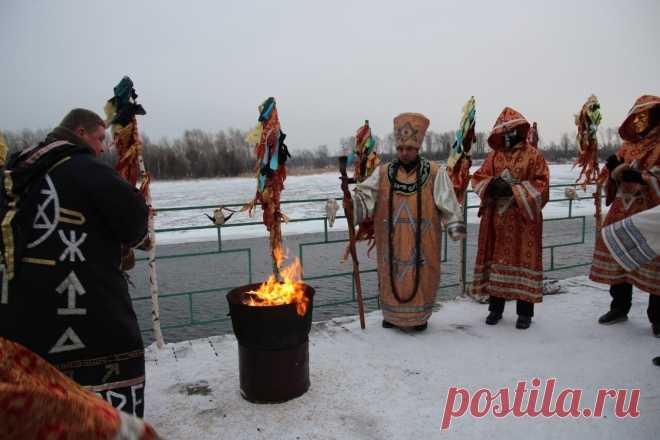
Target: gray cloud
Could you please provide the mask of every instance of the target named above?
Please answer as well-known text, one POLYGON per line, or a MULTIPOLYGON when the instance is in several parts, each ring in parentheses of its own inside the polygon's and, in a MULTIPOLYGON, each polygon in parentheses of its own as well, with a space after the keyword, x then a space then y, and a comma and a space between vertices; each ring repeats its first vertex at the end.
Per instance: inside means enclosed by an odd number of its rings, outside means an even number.
POLYGON ((293 151, 325 144, 335 150, 340 137, 353 134, 364 119, 369 119, 376 135, 391 131, 392 117, 403 111, 419 111, 431 118, 431 129, 439 131, 457 128, 461 106, 470 95, 477 97, 478 129, 489 130, 501 109, 508 104, 539 123, 542 138, 557 141, 563 132, 574 132, 572 116, 591 93, 598 94, 604 111, 603 126, 618 126, 635 99, 643 93, 660 94, 659 26, 660 1, 565 1, 541 2, 519 1, 285 1, 272 2, 164 1, 29 1, 11 0, 0 3, 0 127, 10 130, 53 126, 69 108, 80 106, 100 111, 116 82, 126 73, 133 78, 147 113, 140 126, 153 138, 178 136, 191 127, 214 131, 231 127, 249 129, 256 123, 257 105, 269 95, 277 98, 283 128, 293 151))

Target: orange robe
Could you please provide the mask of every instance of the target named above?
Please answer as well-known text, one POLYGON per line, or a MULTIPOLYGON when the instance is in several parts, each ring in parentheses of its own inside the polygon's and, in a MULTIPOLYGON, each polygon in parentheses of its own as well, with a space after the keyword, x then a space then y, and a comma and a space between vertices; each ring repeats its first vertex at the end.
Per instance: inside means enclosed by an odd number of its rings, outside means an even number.
POLYGON ((460 207, 456 199, 452 184, 445 169, 425 159, 420 159, 422 163, 421 170, 421 214, 417 206, 416 174, 414 170, 409 173, 399 166, 395 177, 390 164, 381 165, 370 178, 357 185, 354 200, 355 221, 360 222, 363 218, 373 216, 378 260, 379 298, 384 320, 400 327, 408 327, 423 324, 428 320, 432 313, 440 280, 442 239, 442 225, 446 227, 450 238, 457 240, 464 236, 465 228, 460 207), (421 235, 419 281, 415 291, 416 263, 416 233, 420 214, 421 218, 421 235), (389 226, 390 218, 393 225, 392 248, 394 261, 392 269, 394 276, 390 276, 390 259, 389 226), (391 212, 389 200, 390 189, 395 179, 391 212))
MULTIPOLYGON (((660 204, 660 128, 656 128, 652 133, 642 140, 630 142, 624 142, 617 153, 619 159, 630 165, 635 161, 639 166, 638 170, 646 175, 648 184, 644 184, 625 182, 617 182, 610 178, 607 183, 609 192, 616 193, 616 198, 610 207, 603 226, 609 225, 656 206, 660 204)), ((656 295, 660 295, 660 257, 631 272, 626 272, 622 266, 612 257, 602 238, 602 233, 598 233, 593 258, 590 277, 593 281, 610 285, 629 283, 646 292, 656 295)))
POLYGON ((481 198, 478 250, 474 272, 473 290, 475 294, 483 294, 506 299, 514 299, 535 303, 542 302, 542 284, 543 276, 542 253, 542 230, 543 224, 542 209, 549 199, 549 169, 541 152, 526 142, 522 142, 509 151, 497 149, 489 154, 483 164, 471 179, 473 189, 481 198), (486 196, 486 190, 492 179, 503 174, 509 175, 513 182, 512 186, 513 196, 493 199, 486 196))

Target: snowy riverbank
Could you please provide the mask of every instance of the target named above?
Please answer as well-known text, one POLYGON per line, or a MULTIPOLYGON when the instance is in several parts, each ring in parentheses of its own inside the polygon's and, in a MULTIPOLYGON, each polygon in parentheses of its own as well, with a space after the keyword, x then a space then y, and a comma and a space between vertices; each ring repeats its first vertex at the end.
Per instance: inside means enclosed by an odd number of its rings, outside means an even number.
POLYGON ((495 328, 484 325, 486 306, 464 299, 445 302, 432 317, 427 331, 418 335, 380 328, 380 311, 367 315, 367 330, 362 331, 354 318, 342 318, 315 324, 310 335, 310 390, 299 398, 279 405, 255 405, 243 400, 239 394, 237 347, 233 334, 171 344, 161 351, 150 345, 147 355, 146 417, 165 438, 190 439, 223 438, 235 439, 290 439, 487 438, 527 439, 534 438, 629 439, 660 438, 660 368, 651 364, 651 358, 660 354, 659 340, 653 337, 646 316, 647 295, 636 291, 629 322, 611 326, 597 325, 596 318, 610 305, 606 287, 579 277, 560 281, 566 293, 547 297, 537 308, 533 326, 527 331, 515 330, 515 306, 507 305, 504 319, 495 328), (489 415, 479 420, 468 415, 453 419, 449 430, 441 432, 440 427, 449 387, 465 387, 472 393, 483 387, 494 391, 507 386, 512 392, 518 381, 525 380, 530 384, 533 378, 557 380, 556 393, 565 388, 583 389, 583 407, 592 405, 599 388, 640 389, 639 417, 617 419, 612 402, 606 403, 602 418, 537 418, 508 416, 500 419, 489 415), (187 394, 187 384, 208 383, 208 394, 187 394))

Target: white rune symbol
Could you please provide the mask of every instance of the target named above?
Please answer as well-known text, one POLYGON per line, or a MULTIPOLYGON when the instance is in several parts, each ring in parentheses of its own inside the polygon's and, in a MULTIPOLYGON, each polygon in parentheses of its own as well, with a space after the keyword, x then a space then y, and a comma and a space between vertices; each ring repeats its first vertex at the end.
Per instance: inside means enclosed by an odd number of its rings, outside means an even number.
POLYGON ((54 231, 58 223, 59 209, 59 200, 58 195, 52 180, 49 175, 45 175, 45 181, 47 188, 41 190, 41 194, 46 196, 45 200, 37 205, 37 212, 33 224, 33 229, 38 230, 45 230, 45 232, 30 243, 26 244, 28 248, 34 248, 48 238, 54 231))
POLYGON ((70 326, 58 340, 53 348, 48 353, 56 353, 75 350, 86 348, 84 344, 75 332, 70 326))
POLYGON ((75 262, 77 257, 81 261, 85 261, 85 258, 80 249, 80 245, 86 240, 87 234, 83 232, 78 240, 76 236, 76 231, 72 230, 70 232, 70 238, 68 239, 63 231, 59 230, 58 232, 61 240, 66 246, 65 250, 62 253, 59 258, 60 261, 64 261, 68 256, 70 262, 75 262))
POLYGON ((86 292, 84 288, 73 270, 60 285, 55 290, 60 294, 67 292, 67 308, 57 308, 57 315, 86 315, 86 308, 76 308, 76 295, 84 295, 86 292))

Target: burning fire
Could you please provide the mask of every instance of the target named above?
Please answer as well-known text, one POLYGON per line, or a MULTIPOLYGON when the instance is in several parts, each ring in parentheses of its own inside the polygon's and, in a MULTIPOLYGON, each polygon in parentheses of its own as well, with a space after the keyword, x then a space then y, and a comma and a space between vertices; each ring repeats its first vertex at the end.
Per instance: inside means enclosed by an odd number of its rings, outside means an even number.
MULTIPOLYGON (((245 305, 264 307, 290 304, 295 302, 298 315, 304 316, 306 312, 309 300, 304 293, 304 284, 302 281, 302 269, 299 258, 295 258, 294 262, 290 265, 280 270, 280 275, 281 281, 273 274, 255 291, 250 291, 246 293, 250 296, 242 301, 245 305)), ((274 253, 279 268, 282 264, 283 258, 282 252, 277 248, 274 253)))

